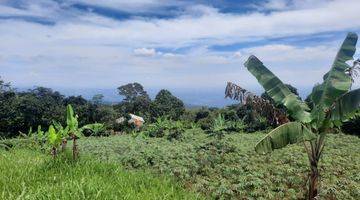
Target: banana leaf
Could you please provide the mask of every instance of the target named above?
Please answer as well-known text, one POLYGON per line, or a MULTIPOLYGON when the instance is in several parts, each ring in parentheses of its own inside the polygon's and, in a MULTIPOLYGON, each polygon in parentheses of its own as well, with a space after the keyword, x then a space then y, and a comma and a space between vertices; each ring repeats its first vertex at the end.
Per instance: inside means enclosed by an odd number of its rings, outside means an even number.
POLYGON ((290 122, 285 124, 284 124, 274 129, 268 134, 260 141, 256 144, 255 149, 257 153, 261 153, 263 154, 272 152, 275 149, 279 149, 284 147, 290 144, 293 144, 302 141, 309 141, 314 139, 318 137, 307 128, 302 124, 298 122, 290 122))
POLYGON ((331 117, 332 120, 336 120, 345 121, 352 117, 354 117, 356 113, 360 110, 360 88, 355 90, 354 90, 347 93, 336 101, 334 109, 332 110, 331 117))
POLYGON ((314 105, 319 108, 314 110, 316 115, 316 112, 322 112, 332 106, 336 99, 348 92, 351 86, 352 82, 351 77, 346 72, 350 67, 346 62, 353 59, 354 54, 356 49, 356 45, 358 37, 356 33, 349 33, 340 48, 338 52, 334 62, 329 72, 324 75, 323 79, 323 83, 315 86, 311 95, 311 99, 314 105))
POLYGON ((245 65, 250 72, 255 76, 258 81, 263 87, 270 97, 278 104, 282 104, 288 109, 290 116, 299 121, 305 123, 310 122, 311 118, 310 117, 310 113, 308 112, 309 108, 306 103, 302 102, 298 96, 291 92, 285 84, 276 76, 268 69, 262 63, 258 58, 254 56, 250 56, 248 60, 246 61, 245 65))
POLYGON ((69 132, 78 136, 80 136, 80 134, 78 134, 78 121, 76 116, 74 116, 74 112, 71 105, 69 104, 67 107, 67 125, 69 128, 68 127, 69 132))
POLYGON ((48 140, 51 145, 55 147, 59 145, 60 145, 61 141, 61 138, 54 128, 53 125, 51 125, 49 126, 48 135, 48 140))

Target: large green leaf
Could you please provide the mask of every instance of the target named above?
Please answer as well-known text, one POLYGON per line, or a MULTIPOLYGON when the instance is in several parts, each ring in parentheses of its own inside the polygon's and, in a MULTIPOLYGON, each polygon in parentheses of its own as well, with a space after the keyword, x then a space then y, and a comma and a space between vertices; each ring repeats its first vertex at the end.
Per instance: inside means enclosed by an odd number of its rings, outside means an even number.
POLYGON ((315 86, 311 95, 311 99, 317 108, 314 111, 313 115, 319 112, 323 112, 330 108, 337 99, 344 94, 349 91, 352 83, 351 78, 346 72, 350 67, 346 62, 353 59, 354 54, 356 49, 356 45, 358 37, 356 33, 349 33, 340 48, 337 54, 334 62, 329 72, 324 75, 323 79, 323 83, 315 86))
POLYGON ((332 110, 331 117, 332 120, 336 120, 345 121, 354 116, 360 109, 360 88, 355 90, 354 90, 347 93, 336 101, 334 109, 332 110))
POLYGON ((289 122, 278 127, 273 130, 268 134, 259 142, 256 144, 255 148, 256 152, 261 153, 268 153, 274 150, 275 149, 279 149, 284 147, 290 144, 296 143, 302 141, 308 141, 312 140, 316 138, 316 135, 313 133, 307 128, 302 124, 297 122, 289 122))
POLYGON ((254 56, 250 56, 248 60, 246 61, 245 65, 250 72, 255 76, 258 81, 263 87, 270 97, 278 104, 282 104, 288 109, 290 116, 297 120, 305 123, 310 121, 310 112, 306 112, 310 109, 308 108, 307 104, 301 101, 298 96, 291 92, 285 84, 268 69, 262 63, 258 58, 254 56))
POLYGON ((55 147, 59 145, 61 143, 61 139, 56 131, 52 125, 49 126, 48 135, 48 140, 51 145, 55 147))
POLYGON ((77 134, 78 126, 78 121, 76 116, 74 116, 74 112, 71 105, 69 104, 67 107, 67 125, 70 132, 74 134, 77 134))

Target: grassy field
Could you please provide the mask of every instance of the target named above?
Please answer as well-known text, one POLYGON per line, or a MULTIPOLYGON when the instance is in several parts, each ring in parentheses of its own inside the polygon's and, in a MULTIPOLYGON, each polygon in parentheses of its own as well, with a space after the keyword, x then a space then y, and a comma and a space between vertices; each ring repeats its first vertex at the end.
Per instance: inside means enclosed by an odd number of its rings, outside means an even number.
POLYGON ((181 188, 172 180, 163 176, 159 177, 142 171, 134 171, 130 172, 125 170, 116 163, 100 162, 95 159, 85 158, 84 156, 77 162, 61 159, 57 161, 53 161, 50 156, 30 150, 15 149, 10 151, 0 151, 0 199, 5 200, 62 199, 89 199, 93 200, 98 199, 142 199, 198 199, 199 197, 181 188))
MULTIPOLYGON (((241 199, 304 199, 305 195, 308 170, 308 161, 302 145, 292 145, 284 149, 278 150, 269 155, 257 155, 254 151, 254 146, 259 139, 263 137, 265 133, 245 134, 240 133, 226 135, 225 139, 220 141, 205 134, 200 129, 187 130, 181 141, 169 141, 165 138, 145 138, 139 137, 135 138, 130 135, 118 136, 103 138, 87 138, 80 141, 81 151, 90 153, 94 157, 106 161, 117 163, 128 169, 149 169, 158 174, 164 174, 173 176, 186 188, 200 192, 208 197, 226 199, 232 198, 241 199)), ((320 164, 321 178, 321 199, 360 199, 360 141, 358 137, 339 134, 330 134, 326 141, 326 147, 320 164)))
MULTIPOLYGON (((239 133, 227 134, 224 139, 219 140, 206 134, 201 129, 190 129, 185 132, 181 140, 170 141, 165 138, 153 138, 128 135, 105 137, 95 137, 83 138, 79 140, 81 159, 77 162, 73 162, 66 157, 54 162, 50 155, 46 155, 37 151, 20 148, 14 148, 9 151, 0 150, 0 199, 201 199, 200 195, 208 199, 304 199, 305 195, 308 170, 308 161, 302 145, 292 145, 284 149, 278 150, 268 155, 259 155, 254 152, 254 144, 263 137, 265 133, 255 133, 251 134, 239 133)), ((324 153, 320 163, 321 179, 320 199, 360 199, 360 137, 340 134, 330 134, 327 139, 324 153)))

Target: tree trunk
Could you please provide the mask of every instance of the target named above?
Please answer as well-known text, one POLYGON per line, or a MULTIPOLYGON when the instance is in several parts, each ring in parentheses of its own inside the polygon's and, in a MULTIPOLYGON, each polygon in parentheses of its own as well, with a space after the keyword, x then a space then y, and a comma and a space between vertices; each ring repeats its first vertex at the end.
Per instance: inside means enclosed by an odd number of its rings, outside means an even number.
POLYGON ((73 143, 73 159, 76 160, 78 156, 78 151, 77 147, 76 138, 75 134, 72 135, 73 143))
POLYGON ((68 141, 64 138, 62 141, 62 145, 61 146, 62 152, 64 152, 66 148, 67 142, 68 141))
POLYGON ((318 193, 318 185, 319 173, 317 164, 318 164, 316 159, 315 161, 311 162, 311 171, 309 179, 309 194, 308 198, 309 200, 313 200, 317 199, 318 193))
POLYGON ((52 147, 51 154, 53 157, 53 159, 55 159, 57 154, 57 149, 54 147, 52 147))

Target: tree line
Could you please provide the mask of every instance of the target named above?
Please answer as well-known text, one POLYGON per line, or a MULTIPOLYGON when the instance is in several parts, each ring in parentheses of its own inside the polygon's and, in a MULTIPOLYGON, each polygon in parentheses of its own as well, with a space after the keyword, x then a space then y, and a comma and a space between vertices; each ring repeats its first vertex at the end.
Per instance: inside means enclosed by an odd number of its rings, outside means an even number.
POLYGON ((110 129, 116 130, 118 128, 115 122, 117 118, 131 113, 142 116, 148 121, 153 121, 157 117, 165 115, 172 119, 177 120, 185 111, 184 103, 179 99, 172 95, 170 91, 164 89, 159 92, 153 102, 140 83, 129 83, 118 88, 119 95, 123 97, 123 100, 116 104, 112 105, 103 104, 103 95, 99 94, 95 95, 90 101, 80 96, 66 96, 50 88, 42 87, 38 87, 24 91, 18 91, 12 87, 10 83, 5 82, 0 78, 0 138, 6 138, 19 136, 20 132, 25 133, 32 127, 47 127, 55 121, 65 124, 65 118, 66 106, 71 104, 78 116, 79 122, 79 126, 98 122, 103 123, 110 129))
MULTIPOLYGON (((30 127, 36 128, 39 124, 42 127, 47 127, 55 121, 65 125, 65 116, 66 106, 71 104, 78 116, 79 122, 79 126, 95 123, 103 123, 107 129, 117 131, 123 131, 124 127, 116 123, 116 119, 120 118, 132 113, 143 117, 147 123, 155 122, 158 117, 165 117, 174 121, 179 120, 189 123, 195 122, 200 127, 205 130, 210 128, 219 114, 224 116, 226 120, 234 122, 240 120, 244 122, 246 126, 245 131, 250 132, 258 131, 277 126, 269 116, 265 109, 258 111, 255 105, 250 103, 246 104, 234 104, 221 109, 204 107, 193 109, 186 109, 182 100, 174 96, 170 91, 163 89, 159 91, 153 101, 140 83, 130 83, 117 88, 121 102, 111 105, 103 103, 103 94, 96 94, 90 101, 80 96, 66 96, 50 88, 38 87, 24 91, 18 91, 12 87, 10 83, 5 82, 0 78, 0 138, 16 137, 21 133, 27 133, 30 127)), ((356 134, 360 132, 360 116, 342 124, 343 133, 356 134)), ((271 103, 279 110, 286 112, 286 108, 281 105, 275 105, 275 103, 265 92, 260 96, 271 103)), ((298 94, 296 88, 287 84, 286 85, 294 94, 298 94)))

